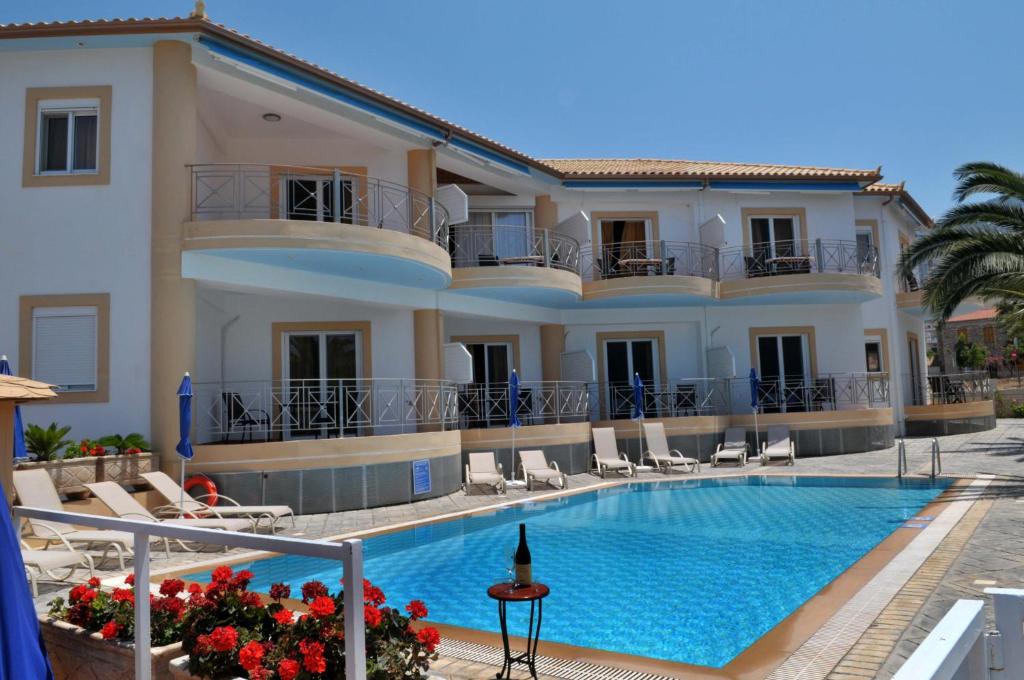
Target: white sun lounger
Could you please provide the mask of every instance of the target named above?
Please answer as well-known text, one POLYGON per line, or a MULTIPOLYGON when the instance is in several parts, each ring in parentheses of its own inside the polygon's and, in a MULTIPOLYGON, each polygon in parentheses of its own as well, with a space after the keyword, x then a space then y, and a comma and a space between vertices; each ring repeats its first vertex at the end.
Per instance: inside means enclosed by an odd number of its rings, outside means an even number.
POLYGON ((179 514, 198 517, 211 515, 223 518, 242 517, 251 520, 258 526, 262 520, 267 520, 271 533, 275 530, 278 520, 289 516, 294 527, 294 513, 291 507, 284 505, 259 505, 245 506, 222 494, 217 494, 218 501, 225 501, 231 504, 211 506, 201 501, 208 496, 194 498, 188 493, 183 493, 181 486, 165 473, 160 471, 145 473, 141 475, 168 503, 179 514))
POLYGON ((766 441, 762 443, 761 456, 762 465, 765 465, 773 459, 783 459, 790 465, 795 465, 795 446, 791 439, 789 428, 785 426, 769 426, 766 441))
POLYGON ((629 476, 634 477, 636 473, 634 464, 629 461, 625 453, 619 451, 614 428, 592 428, 592 434, 594 442, 595 452, 592 457, 592 465, 591 472, 597 472, 603 479, 609 470, 614 471, 622 471, 629 476))
POLYGON ((501 494, 507 492, 501 464, 495 462, 495 456, 493 452, 476 452, 468 454, 469 462, 465 467, 466 480, 464 486, 464 491, 468 495, 473 485, 485 485, 494 487, 501 494))
POLYGON ((725 432, 723 443, 718 444, 715 452, 711 458, 712 467, 716 467, 724 461, 734 461, 741 467, 746 465, 749 446, 746 440, 746 430, 741 427, 728 427, 725 432))
POLYGON ((72 550, 56 549, 32 550, 22 541, 21 555, 31 586, 33 597, 38 597, 38 581, 41 577, 45 576, 56 581, 65 581, 71 578, 77 569, 81 567, 88 569, 90 578, 94 572, 94 567, 91 557, 86 554, 72 550), (65 568, 69 570, 65 576, 59 576, 54 572, 65 568))
MULTIPOLYGON (((104 551, 101 560, 101 564, 111 550, 116 555, 121 569, 125 569, 125 558, 133 556, 133 534, 126 532, 107 530, 79 529, 67 523, 34 519, 26 519, 28 530, 27 537, 44 541, 47 547, 59 544, 68 550, 73 551, 77 548, 91 549, 95 547, 102 547, 104 551)), ((14 471, 13 482, 19 505, 58 511, 64 511, 63 504, 50 476, 44 469, 14 471)), ((155 536, 152 541, 163 541, 155 536)))
POLYGON ((535 482, 539 480, 553 485, 556 480, 560 489, 565 489, 567 485, 567 477, 559 468, 557 462, 553 461, 549 464, 542 450, 523 450, 519 452, 521 462, 520 467, 523 477, 527 484, 527 489, 533 491, 535 482))
POLYGON ((654 462, 658 469, 667 474, 675 467, 682 467, 685 472, 700 471, 700 463, 699 459, 684 456, 678 449, 670 449, 668 444, 663 422, 643 422, 643 427, 648 447, 644 457, 654 462))

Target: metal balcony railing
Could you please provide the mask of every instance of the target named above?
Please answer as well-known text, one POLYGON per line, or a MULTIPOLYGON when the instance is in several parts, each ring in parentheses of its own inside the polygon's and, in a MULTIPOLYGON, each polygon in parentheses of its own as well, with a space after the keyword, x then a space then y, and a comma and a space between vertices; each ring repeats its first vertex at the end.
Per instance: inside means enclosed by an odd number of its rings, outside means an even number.
MULTIPOLYGON (((565 381, 524 381, 520 383, 516 411, 522 425, 554 424, 583 422, 589 419, 590 409, 589 391, 586 383, 565 381)), ((467 429, 490 427, 507 427, 510 419, 510 391, 508 383, 459 385, 458 393, 460 428, 467 429)))
POLYGON ((457 424, 458 403, 455 384, 447 381, 403 379, 295 379, 270 381, 236 381, 220 383, 195 383, 197 441, 227 441, 236 435, 244 441, 320 437, 362 436, 416 432, 420 426, 434 426, 452 430, 457 424))
POLYGON ((280 219, 343 223, 402 232, 419 236, 447 249, 449 218, 447 210, 431 196, 390 181, 348 173, 336 168, 243 164, 206 164, 190 166, 192 220, 247 219, 280 219))
POLYGON ((718 281, 718 250, 712 247, 697 243, 655 240, 651 241, 631 241, 600 245, 596 248, 585 248, 582 257, 582 274, 585 280, 600 280, 627 277, 654 276, 679 276, 700 277, 718 281))
POLYGON ((500 225, 496 226, 478 225, 459 225, 451 227, 448 246, 453 268, 497 266, 529 266, 554 268, 580 274, 580 245, 573 238, 547 230, 522 226, 500 225))
POLYGON ((848 273, 880 277, 878 250, 873 246, 866 246, 855 241, 817 239, 813 241, 790 240, 720 249, 720 276, 722 281, 804 273, 848 273))
POLYGON ((963 373, 920 376, 904 374, 904 400, 906 405, 957 404, 988 400, 993 398, 993 386, 989 374, 985 371, 961 372, 963 373))
MULTIPOLYGON (((860 373, 836 373, 822 374, 814 378, 795 377, 785 378, 763 378, 759 381, 758 394, 758 413, 771 413, 822 411, 862 408, 885 408, 891 405, 889 374, 882 372, 864 372, 860 373)), ((752 410, 750 382, 748 378, 736 378, 731 380, 731 408, 733 414, 749 414, 752 410)))
MULTIPOLYGON (((695 378, 675 381, 663 385, 645 384, 642 389, 642 405, 645 419, 657 418, 727 414, 729 402, 728 390, 729 384, 727 379, 703 379, 695 378)), ((618 420, 632 418, 635 401, 635 391, 632 384, 624 382, 590 383, 591 401, 595 406, 594 416, 596 420, 618 420)))

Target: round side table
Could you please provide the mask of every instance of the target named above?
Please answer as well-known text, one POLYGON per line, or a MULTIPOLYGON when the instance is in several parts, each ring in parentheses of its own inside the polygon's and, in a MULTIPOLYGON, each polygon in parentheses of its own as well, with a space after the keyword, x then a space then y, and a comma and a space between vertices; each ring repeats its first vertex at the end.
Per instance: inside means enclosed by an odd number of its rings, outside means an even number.
POLYGON ((506 582, 493 585, 487 591, 488 596, 498 602, 498 612, 504 651, 504 660, 502 668, 495 678, 510 678, 513 665, 518 664, 527 666, 533 678, 537 678, 535 665, 542 617, 543 599, 550 594, 550 589, 542 583, 537 583, 521 586, 506 582), (510 647, 507 620, 507 606, 509 602, 528 602, 530 606, 530 619, 526 638, 527 644, 526 651, 513 655, 510 647), (534 625, 536 612, 536 628, 534 625))

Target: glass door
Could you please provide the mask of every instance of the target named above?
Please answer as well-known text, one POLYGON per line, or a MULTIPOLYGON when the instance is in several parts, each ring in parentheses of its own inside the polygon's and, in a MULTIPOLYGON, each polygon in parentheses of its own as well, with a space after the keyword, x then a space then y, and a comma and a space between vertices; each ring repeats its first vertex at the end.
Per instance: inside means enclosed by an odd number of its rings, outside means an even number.
POLYGON ((633 377, 637 372, 644 384, 645 402, 643 406, 646 417, 657 417, 657 382, 655 366, 659 365, 656 340, 650 339, 628 339, 605 341, 605 354, 607 385, 606 397, 611 419, 628 419, 631 415, 633 404, 633 377))
POLYGON ((600 236, 601 240, 599 262, 595 263, 603 278, 643 275, 649 271, 646 262, 654 256, 648 252, 648 246, 650 225, 646 219, 617 219, 615 220, 602 220, 600 224, 600 236))
POLYGON ((532 240, 531 226, 529 222, 530 214, 525 212, 495 212, 494 217, 494 223, 495 253, 499 260, 506 258, 520 258, 532 255, 530 244, 532 240))
POLYGON ((761 378, 761 391, 760 400, 764 412, 782 412, 807 411, 811 405, 807 397, 810 373, 805 335, 757 336, 758 359, 761 378))
POLYGON ((908 366, 910 371, 911 395, 913 405, 921 405, 925 404, 920 369, 918 340, 916 336, 908 334, 907 339, 908 355, 908 366))
POLYGON ((509 417, 508 390, 508 381, 512 367, 510 343, 470 343, 465 346, 472 356, 474 381, 470 386, 470 391, 466 406, 469 413, 470 427, 496 427, 507 426, 509 417))
POLYGON ((286 438, 318 437, 332 437, 358 433, 359 426, 371 425, 369 393, 358 385, 360 358, 360 334, 356 332, 300 332, 285 333, 283 339, 285 356, 283 369, 282 404, 286 438))
POLYGON ((310 176, 308 177, 289 177, 284 180, 285 210, 285 218, 291 220, 302 220, 327 222, 336 221, 354 223, 353 206, 353 182, 349 179, 342 179, 340 183, 340 213, 336 215, 333 177, 310 176))

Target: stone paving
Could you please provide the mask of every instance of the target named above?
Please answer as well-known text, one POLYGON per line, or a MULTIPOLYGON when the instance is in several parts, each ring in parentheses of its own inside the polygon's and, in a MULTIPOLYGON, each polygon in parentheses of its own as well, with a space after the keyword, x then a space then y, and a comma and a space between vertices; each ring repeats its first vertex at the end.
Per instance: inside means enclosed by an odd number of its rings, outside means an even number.
MULTIPOLYGON (((1024 421, 1000 420, 994 431, 939 437, 944 476, 968 477, 986 473, 996 478, 982 499, 989 508, 966 543, 966 548, 948 553, 947 567, 929 561, 920 572, 930 568, 932 581, 912 579, 916 600, 904 601, 903 617, 911 623, 902 630, 894 649, 877 671, 878 677, 889 677, 959 597, 983 597, 982 590, 993 585, 1013 587, 1024 583, 1024 439, 1024 421), (906 608, 913 608, 923 601, 910 619, 906 608)), ((286 525, 281 534, 314 538, 334 536, 453 513, 545 494, 552 490, 510 489, 507 498, 484 492, 468 496, 461 493, 400 506, 298 517, 294 529, 286 525)), ((799 459, 795 467, 748 465, 744 468, 702 466, 700 477, 751 474, 874 474, 891 477, 896 471, 896 447, 866 453, 799 459)), ((223 553, 208 551, 201 555, 173 551, 169 560, 155 552, 151 569, 155 572, 176 568, 202 560, 229 557, 242 551, 223 553)), ((440 673, 451 679, 493 677, 494 668, 445 658, 438 666, 440 673)), ((907 439, 906 444, 909 473, 915 476, 929 473, 931 439, 907 439)), ((67 590, 68 585, 41 582, 37 607, 44 610, 46 601, 67 590)), ((587 474, 569 477, 569 489, 578 489, 605 483, 599 478, 587 474)), ((665 479, 660 473, 640 473, 640 479, 665 479)), ((116 572, 102 571, 100 577, 116 576, 116 572)))

